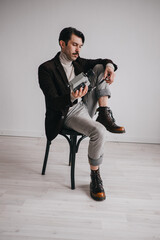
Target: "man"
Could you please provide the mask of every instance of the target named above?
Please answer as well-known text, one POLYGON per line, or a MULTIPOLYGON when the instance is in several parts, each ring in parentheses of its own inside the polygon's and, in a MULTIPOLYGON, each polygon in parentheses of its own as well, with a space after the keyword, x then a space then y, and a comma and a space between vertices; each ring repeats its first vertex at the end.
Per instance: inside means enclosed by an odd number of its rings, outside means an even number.
POLYGON ((79 54, 85 40, 83 33, 74 28, 70 27, 62 30, 59 36, 59 42, 61 50, 54 58, 40 65, 38 73, 39 75, 39 84, 45 96, 46 104, 46 116, 45 123, 46 135, 48 140, 53 140, 61 130, 63 126, 73 129, 89 137, 90 139, 88 149, 88 156, 91 172, 90 195, 94 200, 101 201, 105 199, 106 197, 100 173, 99 166, 102 162, 103 158, 103 151, 105 140, 106 129, 111 132, 116 133, 124 133, 125 131, 124 127, 117 126, 114 119, 111 111, 108 105, 108 98, 110 98, 110 94, 109 85, 114 81, 115 75, 114 71, 117 71, 117 65, 108 59, 101 59, 91 60, 80 58, 79 54), (83 72, 85 73, 92 68, 95 73, 91 80, 91 84, 94 90, 88 91, 88 85, 75 92, 70 91, 69 83, 75 76, 83 72), (92 118, 95 113, 97 105, 97 101, 99 105, 98 112, 98 117, 95 122, 92 118), (102 82, 103 78, 106 80, 102 82))

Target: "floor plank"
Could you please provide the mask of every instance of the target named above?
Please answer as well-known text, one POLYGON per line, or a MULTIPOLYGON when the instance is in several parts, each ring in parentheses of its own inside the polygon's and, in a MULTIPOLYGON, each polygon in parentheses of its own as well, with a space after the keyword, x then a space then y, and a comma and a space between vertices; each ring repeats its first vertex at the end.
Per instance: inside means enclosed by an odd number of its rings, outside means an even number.
POLYGON ((105 155, 103 163, 101 167, 101 173, 107 196, 106 201, 100 202, 96 202, 90 198, 89 193, 90 172, 87 157, 88 140, 82 140, 76 160, 76 190, 70 190, 70 168, 68 165, 68 159, 69 151, 68 144, 65 139, 58 138, 52 142, 48 163, 45 177, 41 175, 41 171, 45 148, 45 138, 39 138, 0 136, 0 240, 48 240, 52 239, 57 240, 95 240, 99 239, 106 240, 156 240, 160 239, 160 145, 146 144, 105 142, 105 155))

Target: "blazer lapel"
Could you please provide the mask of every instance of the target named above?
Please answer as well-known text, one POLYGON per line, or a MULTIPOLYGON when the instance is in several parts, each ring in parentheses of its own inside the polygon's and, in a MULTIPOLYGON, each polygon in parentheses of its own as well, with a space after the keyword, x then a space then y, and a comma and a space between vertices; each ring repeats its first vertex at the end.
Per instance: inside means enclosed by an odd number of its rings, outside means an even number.
POLYGON ((54 59, 55 60, 55 64, 59 72, 59 73, 61 76, 65 84, 67 84, 68 87, 68 80, 65 72, 63 67, 60 62, 59 57, 60 52, 58 52, 54 59))
POLYGON ((75 61, 73 61, 74 71, 75 69, 75 75, 77 75, 81 73, 82 71, 83 73, 83 70, 81 66, 75 61))

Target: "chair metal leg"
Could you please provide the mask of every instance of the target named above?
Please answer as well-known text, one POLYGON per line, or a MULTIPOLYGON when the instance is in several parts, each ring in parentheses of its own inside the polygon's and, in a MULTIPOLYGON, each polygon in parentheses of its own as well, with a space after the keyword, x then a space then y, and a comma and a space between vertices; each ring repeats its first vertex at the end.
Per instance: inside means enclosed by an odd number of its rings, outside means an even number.
MULTIPOLYGON (((71 135, 70 137, 70 144, 69 142, 70 146, 70 150, 69 161, 69 166, 71 166, 72 150, 73 141, 71 135)), ((76 153, 78 153, 79 146, 81 141, 85 138, 87 137, 83 135, 82 136, 77 142, 77 137, 76 140, 76 153)))
POLYGON ((71 189, 75 189, 75 172, 74 174, 75 168, 75 161, 77 146, 77 135, 70 135, 70 138, 65 134, 62 133, 61 135, 62 135, 66 138, 68 142, 70 147, 69 162, 69 166, 71 166, 71 189))
POLYGON ((45 172, 48 158, 49 150, 51 143, 51 142, 47 140, 46 147, 45 155, 43 165, 42 171, 42 175, 45 175, 45 172))
POLYGON ((69 166, 71 166, 72 153, 71 149, 70 148, 69 161, 69 166))
POLYGON ((76 149, 77 137, 78 136, 75 135, 71 136, 71 188, 72 190, 75 189, 75 163, 76 153, 76 149))
POLYGON ((76 146, 76 153, 78 153, 79 146, 82 140, 86 138, 88 136, 82 135, 82 137, 77 141, 76 146))
POLYGON ((70 137, 69 145, 70 147, 69 160, 69 166, 71 166, 72 152, 73 140, 71 136, 70 137))

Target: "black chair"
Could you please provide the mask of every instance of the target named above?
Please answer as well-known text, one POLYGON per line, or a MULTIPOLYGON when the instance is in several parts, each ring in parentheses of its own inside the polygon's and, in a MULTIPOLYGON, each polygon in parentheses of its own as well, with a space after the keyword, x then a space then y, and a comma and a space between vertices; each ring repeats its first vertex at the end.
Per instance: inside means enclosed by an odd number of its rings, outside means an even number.
MULTIPOLYGON (((63 136, 67 139, 68 142, 70 147, 69 162, 69 166, 71 166, 71 189, 75 189, 75 162, 76 154, 78 151, 79 146, 81 141, 85 138, 86 138, 86 136, 82 134, 71 129, 66 129, 64 128, 59 134, 63 136), (80 137, 78 140, 77 137, 80 136, 80 137)), ((42 175, 45 175, 45 173, 48 157, 50 147, 51 143, 51 141, 47 140, 46 147, 45 155, 42 170, 42 175)))

